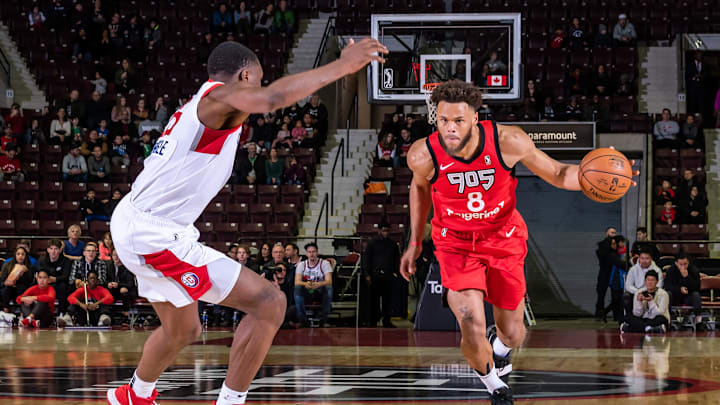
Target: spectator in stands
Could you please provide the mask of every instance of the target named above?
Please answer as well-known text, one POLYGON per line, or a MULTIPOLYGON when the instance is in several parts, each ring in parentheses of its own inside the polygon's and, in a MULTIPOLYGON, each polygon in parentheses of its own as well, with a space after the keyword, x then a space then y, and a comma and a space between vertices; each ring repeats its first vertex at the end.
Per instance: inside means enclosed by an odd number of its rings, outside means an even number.
POLYGON ((658 260, 660 257, 659 251, 655 244, 648 242, 647 236, 648 234, 647 228, 643 227, 638 227, 636 231, 636 241, 632 244, 631 254, 634 256, 639 256, 642 251, 648 252, 653 260, 658 260))
POLYGON ((238 5, 237 9, 234 12, 234 23, 237 29, 237 32, 245 36, 248 36, 252 30, 252 13, 248 10, 246 1, 242 0, 238 5))
POLYGON ((565 36, 566 36, 564 31, 562 27, 558 27, 554 32, 551 40, 550 47, 554 49, 559 49, 564 47, 565 41, 565 36))
POLYGON ((239 244, 237 248, 236 260, 241 264, 255 272, 259 272, 258 264, 251 256, 250 250, 248 246, 243 244, 239 244))
POLYGON ((546 96, 543 105, 540 116, 542 121, 551 121, 555 119, 556 115, 555 107, 553 102, 553 98, 550 96, 546 96))
POLYGON ((649 270, 653 270, 658 273, 657 280, 657 284, 659 287, 663 287, 663 282, 662 271, 654 262, 651 251, 647 250, 641 250, 638 257, 636 264, 631 267, 628 272, 624 287, 625 293, 623 300, 627 314, 632 313, 632 308, 634 296, 645 287, 645 276, 649 270))
POLYGON ((657 201, 659 204, 663 204, 668 201, 673 203, 675 200, 675 193, 671 185, 670 181, 663 179, 660 191, 658 193, 657 197, 657 201))
POLYGON ((659 224, 671 225, 678 222, 676 221, 677 212, 675 208, 673 208, 673 203, 670 201, 665 201, 663 205, 664 208, 660 215, 658 219, 659 224))
POLYGON ((616 247, 613 248, 614 238, 617 234, 616 228, 612 227, 608 227, 605 231, 605 235, 604 239, 597 243, 596 255, 599 263, 599 270, 597 280, 596 289, 597 295, 596 310, 595 314, 597 318, 604 316, 605 304, 605 296, 607 292, 612 271, 612 264, 609 256, 616 247))
POLYGON ((701 193, 698 186, 691 186, 690 193, 687 197, 680 199, 678 206, 679 206, 680 222, 686 224, 707 224, 706 209, 708 202, 703 192, 701 193))
POLYGON ((98 280, 101 285, 106 285, 107 281, 107 265, 105 261, 98 259, 98 250, 96 242, 88 242, 83 250, 83 257, 73 262, 68 282, 76 287, 82 287, 82 283, 86 281, 90 271, 94 272, 98 275, 98 280))
POLYGON ((606 70, 605 65, 599 64, 596 69, 595 73, 592 80, 592 88, 591 90, 592 94, 607 95, 610 93, 610 89, 612 80, 609 74, 606 70))
POLYGON ((161 96, 157 98, 157 99, 153 109, 153 119, 158 122, 159 122, 162 127, 166 126, 169 120, 169 116, 167 108, 164 104, 164 98, 161 96))
POLYGON ((400 131, 400 137, 397 141, 397 149, 395 155, 394 167, 407 167, 407 154, 414 141, 411 136, 410 131, 406 128, 402 128, 400 131))
POLYGON ((377 153, 378 165, 384 167, 393 167, 393 160, 395 157, 397 147, 395 143, 394 136, 392 133, 389 132, 383 135, 377 146, 377 153))
POLYGON ((540 103, 541 98, 538 89, 537 89, 535 81, 531 79, 532 80, 528 80, 527 86, 524 95, 523 105, 521 115, 524 119, 528 119, 533 120, 537 119, 538 115, 538 110, 540 103))
POLYGON ((14 142, 10 142, 5 145, 5 153, 0 155, 0 181, 4 181, 8 180, 17 183, 23 182, 25 178, 25 175, 22 170, 20 161, 16 156, 18 148, 14 142))
POLYGON ((121 63, 121 67, 116 71, 114 80, 116 85, 116 89, 120 92, 134 94, 136 84, 135 71, 131 64, 129 59, 123 58, 121 63))
POLYGON ((33 267, 36 267, 38 262, 37 258, 33 255, 30 248, 32 242, 28 239, 20 239, 17 244, 16 247, 23 247, 28 253, 28 259, 33 267))
POLYGON ((224 34, 232 32, 234 28, 233 25, 233 17, 231 12, 227 8, 227 4, 223 2, 219 4, 219 5, 217 10, 213 13, 212 28, 214 33, 222 33, 224 34))
POLYGON ((655 270, 650 270, 645 275, 645 287, 634 295, 632 316, 628 316, 626 322, 621 325, 621 332, 644 333, 665 333, 669 323, 669 297, 666 291, 658 286, 658 272, 655 270))
POLYGON ((67 10, 66 10, 62 0, 55 0, 53 5, 50 8, 48 14, 48 25, 51 27, 57 27, 66 22, 64 21, 67 14, 67 10))
POLYGON ((687 91, 687 111, 688 115, 698 113, 703 114, 706 108, 706 96, 709 85, 710 77, 709 69, 703 64, 703 51, 696 51, 692 62, 686 64, 685 73, 685 80, 687 91))
POLYGON ((264 266, 271 266, 278 263, 285 262, 285 250, 283 244, 277 241, 272 247, 270 260, 264 263, 264 266))
POLYGON ((258 143, 258 145, 267 150, 271 148, 272 141, 275 139, 275 133, 273 130, 273 126, 269 123, 267 123, 264 117, 261 116, 256 119, 256 125, 254 126, 253 135, 254 135, 253 140, 258 143))
POLYGON ((293 146, 300 146, 307 135, 307 131, 303 125, 303 120, 297 120, 291 132, 293 146))
POLYGON ((309 102, 303 107, 303 112, 311 115, 313 124, 317 127, 319 137, 323 140, 326 135, 328 120, 328 111, 326 106, 322 103, 318 94, 313 94, 310 98, 309 102))
POLYGON ((303 260, 303 257, 299 253, 299 247, 294 243, 286 243, 285 248, 285 261, 287 262, 292 266, 296 268, 299 262, 303 260))
POLYGON ((236 158, 234 180, 234 184, 266 184, 265 163, 265 159, 257 153, 257 145, 251 142, 247 144, 247 152, 239 150, 236 158))
POLYGON ((583 117, 583 112, 582 108, 577 101, 577 97, 573 96, 568 104, 565 111, 565 116, 566 120, 571 121, 581 121, 583 117))
POLYGON ((103 200, 105 214, 110 218, 115 209, 119 203, 123 196, 122 192, 119 188, 115 188, 112 193, 111 199, 107 200, 103 200))
POLYGON ((272 260, 272 256, 271 254, 272 250, 272 246, 270 243, 266 242, 262 244, 262 245, 258 255, 257 262, 260 266, 262 266, 266 263, 272 260))
POLYGON ((285 163, 283 159, 279 158, 277 148, 271 148, 269 154, 269 158, 265 161, 266 181, 267 184, 274 184, 278 185, 282 183, 282 177, 285 166, 285 163))
POLYGON ((84 219, 88 224, 93 220, 104 221, 108 221, 109 219, 104 213, 104 209, 101 201, 96 199, 96 194, 94 189, 90 188, 87 192, 86 198, 80 202, 80 210, 82 214, 84 219))
POLYGON ((626 318, 623 309, 623 297, 624 285, 628 263, 626 259, 626 241, 623 236, 617 235, 611 239, 610 249, 606 258, 606 263, 611 269, 608 285, 611 292, 611 302, 609 306, 604 309, 602 318, 605 322, 607 312, 612 311, 614 320, 620 323, 626 318))
POLYGON ((74 9, 70 11, 69 18, 70 22, 76 29, 80 29, 88 25, 88 21, 87 14, 84 10, 83 4, 80 1, 74 4, 74 9))
POLYGON ((283 173, 283 184, 289 184, 304 185, 307 180, 307 175, 306 171, 303 167, 299 165, 295 156, 290 154, 287 159, 288 164, 283 173))
POLYGON ((103 236, 102 242, 101 240, 98 247, 99 256, 100 260, 108 261, 112 260, 111 254, 114 247, 111 234, 110 232, 106 232, 103 236))
POLYGON ((111 121, 114 123, 119 122, 124 113, 131 114, 131 109, 127 104, 127 100, 125 96, 120 96, 116 98, 116 103, 111 112, 111 121))
POLYGON ((82 61, 86 63, 90 63, 93 59, 93 56, 91 52, 91 43, 84 28, 80 28, 78 31, 73 44, 73 61, 82 61))
POLYGON ((107 27, 109 33, 110 39, 114 47, 118 48, 122 46, 123 42, 121 27, 121 18, 119 13, 115 12, 112 16, 110 21, 107 27))
POLYGON ((137 102, 136 108, 132 112, 131 118, 134 124, 137 125, 141 122, 145 120, 149 119, 150 114, 146 106, 146 102, 144 98, 140 98, 137 102))
POLYGON ((272 267, 265 270, 262 275, 274 285, 283 292, 286 298, 286 313, 284 318, 283 327, 289 327, 295 329, 299 327, 297 316, 297 308, 294 303, 294 284, 295 278, 291 278, 289 264, 285 262, 279 262, 272 267))
POLYGON ((111 171, 110 161, 108 157, 102 153, 102 146, 96 145, 93 148, 92 156, 88 158, 87 162, 88 170, 88 183, 108 182, 111 171))
POLYGON ((677 189, 678 198, 684 198, 690 195, 691 187, 698 187, 698 191, 703 191, 704 187, 703 183, 697 179, 693 170, 689 169, 685 169, 683 173, 683 177, 680 182, 677 189))
POLYGON ((280 128, 277 132, 276 138, 272 142, 271 148, 276 148, 280 147, 293 148, 292 137, 288 128, 288 123, 283 122, 280 128))
POLYGON ((123 31, 123 41, 126 46, 130 45, 135 50, 141 49, 141 45, 143 37, 144 30, 142 26, 138 21, 138 15, 132 15, 129 19, 129 23, 125 27, 123 31))
POLYGON ((29 24, 31 28, 35 28, 36 30, 42 28, 42 27, 46 20, 44 13, 40 10, 37 5, 32 8, 32 12, 28 14, 29 24))
POLYGON ((615 26, 613 32, 613 38, 615 46, 634 46, 637 38, 637 34, 633 25, 633 24, 628 21, 627 15, 623 13, 618 16, 618 22, 615 26))
POLYGON ((68 100, 67 99, 65 103, 65 108, 67 115, 71 118, 78 118, 84 121, 86 117, 86 111, 85 104, 80 98, 80 92, 76 89, 74 89, 70 92, 68 100))
POLYGON ((214 48, 216 44, 212 32, 206 32, 197 48, 197 63, 207 63, 208 58, 211 52, 214 48))
POLYGON ((569 30, 568 29, 570 48, 573 49, 582 49, 587 47, 588 45, 585 39, 585 30, 582 26, 579 18, 575 16, 572 20, 569 30))
POLYGON ((592 121, 606 123, 609 118, 609 106, 605 103, 603 103, 601 98, 598 94, 594 94, 590 100, 585 104, 584 109, 583 116, 584 120, 588 121, 592 121))
POLYGON ((565 82, 566 89, 565 90, 566 95, 570 96, 577 95, 584 95, 587 89, 587 85, 585 76, 579 67, 575 67, 570 73, 567 78, 565 82))
POLYGON ((67 144, 71 138, 71 124, 69 120, 67 120, 65 108, 60 107, 57 112, 57 118, 53 120, 50 125, 50 135, 49 144, 67 144))
POLYGON ((48 246, 46 250, 47 254, 41 257, 38 261, 37 267, 39 271, 45 271, 49 278, 49 284, 54 287, 59 304, 59 312, 66 312, 67 306, 67 297, 69 293, 68 287, 68 283, 72 261, 62 254, 62 242, 58 239, 54 238, 49 241, 48 246))
POLYGON ((681 135, 679 142, 679 146, 688 148, 701 146, 696 144, 698 137, 698 128, 695 122, 695 118, 693 114, 688 114, 685 121, 682 126, 681 135))
POLYGON ((63 181, 82 182, 82 183, 87 182, 87 173, 88 171, 85 159, 80 153, 80 144, 73 144, 68 154, 63 159, 62 165, 63 177, 63 181))
POLYGON ((149 131, 145 131, 141 137, 140 144, 139 143, 140 149, 140 155, 137 159, 138 163, 142 162, 152 153, 153 145, 151 137, 149 131))
POLYGON ((41 127, 38 119, 33 118, 31 122, 31 126, 27 129, 23 137, 25 146, 26 145, 45 144, 47 141, 44 132, 41 127))
POLYGON ((410 131, 412 139, 419 139, 423 138, 427 136, 432 132, 426 122, 417 117, 413 114, 407 114, 406 119, 406 126, 410 131))
POLYGON ((612 47, 613 43, 612 38, 608 32, 606 24, 599 24, 597 33, 596 33, 593 44, 594 48, 608 48, 612 47))
POLYGON ((77 260, 81 258, 83 254, 85 247, 85 242, 79 239, 82 235, 82 231, 79 225, 74 224, 69 226, 67 231, 68 239, 64 243, 64 254, 70 259, 77 260))
POLYGON ((290 118, 291 122, 292 123, 302 118, 302 110, 297 103, 294 103, 294 104, 284 109, 282 114, 283 116, 287 116, 290 118))
POLYGON ((15 144, 17 147, 17 142, 16 137, 13 136, 11 128, 7 126, 2 127, 3 133, 0 139, 0 154, 5 154, 7 145, 11 144, 15 144))
POLYGON ((290 34, 294 32, 295 22, 295 14, 293 10, 288 9, 287 0, 280 0, 278 7, 278 10, 276 10, 274 15, 273 32, 277 32, 290 34))
POLYGON ((488 66, 492 75, 505 74, 507 73, 507 65, 501 60, 499 58, 497 51, 491 51, 489 60, 485 62, 488 66))
POLYGON ((382 313, 383 327, 390 328, 395 328, 391 321, 393 293, 393 286, 394 280, 398 278, 400 258, 400 254, 398 244, 390 239, 390 226, 386 223, 381 223, 378 237, 369 242, 362 261, 364 265, 364 272, 370 276, 369 283, 372 291, 373 307, 373 314, 372 325, 376 324, 378 320, 378 315, 382 313))
POLYGON ((160 28, 158 20, 155 18, 151 18, 148 26, 144 32, 144 41, 147 49, 150 51, 158 49, 161 47, 162 39, 162 32, 160 28))
POLYGON ((10 308, 10 303, 14 302, 18 295, 25 291, 33 282, 33 274, 35 269, 30 262, 28 250, 25 247, 19 246, 15 248, 14 254, 12 259, 8 260, 4 263, 0 272, 0 282, 4 287, 2 290, 2 305, 4 312, 9 312, 10 308))
POLYGON ((121 135, 117 134, 114 138, 112 149, 109 154, 112 164, 116 166, 122 165, 129 166, 130 160, 128 150, 128 146, 121 135))
POLYGON ((317 245, 311 242, 305 245, 305 251, 307 256, 307 260, 301 261, 297 266, 295 273, 295 280, 294 295, 297 312, 297 317, 301 324, 306 325, 306 313, 305 302, 314 298, 320 296, 322 300, 322 311, 320 315, 320 322, 323 327, 329 327, 327 320, 332 307, 333 288, 332 283, 332 274, 333 270, 329 261, 319 258, 317 245))
POLYGON ((35 274, 37 285, 30 287, 17 297, 16 302, 21 305, 21 309, 24 319, 20 322, 21 326, 34 328, 51 326, 50 325, 54 316, 54 302, 56 298, 56 292, 53 287, 49 285, 49 276, 46 270, 40 269, 35 274))
POLYGON ((87 140, 82 142, 80 149, 80 154, 86 157, 90 156, 93 152, 96 146, 100 148, 102 154, 106 154, 108 152, 108 148, 107 144, 104 139, 100 137, 97 131, 93 129, 89 132, 87 140))
POLYGON ((700 324, 702 320, 701 314, 702 302, 700 295, 700 274, 696 267, 691 264, 688 256, 684 254, 680 254, 667 272, 667 276, 665 280, 665 290, 670 294, 670 306, 692 306, 694 315, 696 316, 696 323, 700 324))
POLYGON ((76 325, 90 326, 94 325, 101 326, 110 326, 112 321, 110 305, 114 302, 112 294, 99 283, 99 276, 96 271, 90 270, 87 275, 87 289, 81 285, 67 298, 70 304, 69 311, 76 325))
POLYGON ((630 77, 628 73, 622 73, 619 77, 619 81, 615 88, 614 95, 625 96, 633 95, 634 91, 633 85, 630 80, 630 77))
POLYGON ((655 139, 655 144, 657 148, 671 148, 676 146, 678 133, 681 132, 677 122, 671 119, 671 112, 669 109, 665 108, 662 113, 662 120, 655 123, 653 131, 655 139))
POLYGON ((107 140, 110 132, 107 124, 107 120, 104 119, 100 121, 97 129, 98 133, 103 139, 107 140))
POLYGON ((83 138, 85 130, 80 124, 80 119, 77 117, 73 117, 71 120, 71 126, 72 142, 75 143, 82 144, 84 140, 83 138))
MULTIPOLYGON (((107 92, 107 88, 108 84, 105 78, 103 78, 100 71, 96 71, 93 80, 89 80, 95 87, 94 92, 97 92, 101 96, 107 92)), ((92 98, 95 100, 94 93, 92 98)))
POLYGON ((25 129, 25 121, 21 107, 18 103, 13 103, 11 107, 10 111, 5 117, 5 125, 8 125, 11 129, 12 136, 19 139, 24 135, 25 129))
POLYGON ((117 254, 116 250, 112 248, 110 256, 112 261, 109 265, 108 281, 107 288, 112 295, 115 301, 122 301, 122 308, 123 316, 127 319, 130 306, 134 303, 137 298, 137 289, 134 275, 124 266, 117 254))
POLYGON ((256 15, 254 21, 255 19, 254 31, 260 33, 269 34, 271 30, 272 26, 274 22, 274 7, 273 3, 268 3, 263 10, 259 11, 256 15))
POLYGON ((111 130, 114 134, 118 134, 122 136, 123 140, 127 142, 137 139, 138 135, 138 130, 136 125, 131 121, 131 116, 126 112, 122 112, 119 122, 113 124, 111 130))
POLYGON ((101 93, 96 90, 92 93, 91 100, 87 105, 87 127, 90 129, 95 129, 99 125, 102 120, 106 120, 108 117, 108 113, 107 108, 105 104, 102 100, 101 93))
POLYGON ((309 113, 305 113, 303 117, 303 126, 306 132, 305 136, 300 145, 301 147, 308 148, 313 148, 317 145, 317 141, 319 137, 319 128, 315 123, 312 117, 309 113))

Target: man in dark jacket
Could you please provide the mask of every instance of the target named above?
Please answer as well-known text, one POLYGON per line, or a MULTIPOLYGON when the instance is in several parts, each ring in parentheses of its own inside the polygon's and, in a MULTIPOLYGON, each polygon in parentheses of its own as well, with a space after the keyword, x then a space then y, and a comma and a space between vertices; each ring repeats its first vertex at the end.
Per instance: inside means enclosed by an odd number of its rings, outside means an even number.
POLYGON ((88 189, 86 199, 80 202, 80 210, 86 222, 88 223, 93 220, 108 221, 109 219, 105 212, 103 205, 101 201, 95 198, 95 192, 93 188, 88 189))
POLYGON ((122 300, 122 307, 123 314, 126 318, 130 307, 137 298, 137 289, 133 274, 128 270, 120 260, 114 248, 111 253, 112 261, 108 263, 107 279, 108 277, 107 288, 113 296, 115 301, 122 300))
POLYGON ((660 257, 659 251, 656 245, 652 243, 648 242, 647 238, 648 232, 646 227, 638 227, 636 231, 636 240, 633 244, 631 250, 632 256, 639 256, 642 251, 647 251, 651 256, 654 261, 658 261, 660 257))
POLYGON ((368 276, 367 281, 370 285, 373 299, 373 318, 370 323, 377 323, 377 316, 380 311, 380 303, 382 298, 382 313, 383 327, 391 328, 395 327, 391 322, 392 298, 393 281, 398 277, 400 256, 397 243, 389 238, 389 224, 383 223, 380 227, 379 235, 369 243, 362 262, 365 264, 365 271, 368 276))
POLYGON ((684 305, 693 307, 693 311, 697 318, 695 323, 701 323, 700 313, 702 305, 700 294, 700 279, 699 272, 696 267, 691 265, 688 256, 684 254, 679 254, 673 266, 668 270, 664 283, 664 288, 670 295, 671 306, 680 306, 684 305))
POLYGON ((62 242, 58 239, 51 239, 47 248, 47 254, 38 260, 38 270, 43 270, 47 272, 49 277, 49 284, 56 290, 56 297, 59 302, 58 310, 58 314, 67 312, 68 303, 67 298, 70 292, 68 283, 72 261, 62 254, 63 249, 62 242))
POLYGON ((237 153, 233 175, 233 184, 266 184, 265 165, 265 159, 257 153, 257 145, 253 143, 249 143, 247 146, 247 153, 239 149, 237 153))
POLYGON ((610 260, 613 253, 611 247, 612 240, 617 234, 615 227, 608 227, 605 232, 605 238, 598 243, 598 247, 596 253, 599 263, 599 269, 596 288, 597 295, 596 308, 596 312, 595 314, 597 318, 604 316, 605 310, 605 297, 609 284, 610 279, 612 272, 612 264, 610 260))

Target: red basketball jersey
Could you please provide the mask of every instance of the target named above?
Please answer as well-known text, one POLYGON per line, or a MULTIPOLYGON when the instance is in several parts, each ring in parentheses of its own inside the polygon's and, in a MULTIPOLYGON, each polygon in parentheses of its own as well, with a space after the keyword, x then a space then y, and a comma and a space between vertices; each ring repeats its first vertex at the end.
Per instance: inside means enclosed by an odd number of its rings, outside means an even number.
POLYGON ((475 154, 468 160, 448 155, 440 143, 439 133, 435 132, 426 139, 426 143, 432 157, 435 168, 435 174, 431 180, 434 211, 432 224, 435 229, 446 229, 457 232, 469 232, 487 235, 502 228, 510 218, 516 207, 516 187, 517 181, 512 170, 503 162, 498 139, 498 131, 494 121, 482 121, 478 124, 480 135, 480 142, 475 154))

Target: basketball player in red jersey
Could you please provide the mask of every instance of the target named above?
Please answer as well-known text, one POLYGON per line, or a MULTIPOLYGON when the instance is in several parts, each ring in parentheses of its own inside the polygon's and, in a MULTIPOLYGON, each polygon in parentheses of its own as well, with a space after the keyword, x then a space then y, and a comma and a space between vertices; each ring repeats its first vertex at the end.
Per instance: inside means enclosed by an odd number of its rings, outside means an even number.
POLYGON ((487 387, 493 405, 514 404, 511 390, 500 377, 511 372, 510 350, 520 346, 525 337, 523 300, 526 290, 524 271, 528 232, 525 223, 516 209, 516 183, 513 168, 519 161, 537 175, 557 188, 579 191, 578 166, 560 163, 539 150, 525 132, 517 127, 498 125, 493 121, 478 121, 478 110, 482 103, 482 90, 468 83, 454 80, 439 85, 432 93, 432 100, 437 107, 437 132, 413 144, 407 156, 407 163, 413 174, 410 192, 411 240, 401 260, 401 273, 407 280, 415 271, 415 261, 420 255, 425 224, 432 203, 434 207, 432 236, 449 305, 459 323, 462 335, 461 350, 466 360, 487 387), (487 339, 483 300, 492 304, 498 334, 487 339))
POLYGON ((143 171, 134 182, 131 193, 122 200, 113 214, 111 226, 120 258, 137 277, 140 293, 151 302, 162 323, 146 341, 138 367, 130 383, 108 391, 107 398, 110 405, 154 405, 158 393, 155 387, 157 380, 184 347, 194 342, 202 331, 198 315, 198 299, 246 312, 235 333, 226 378, 219 392, 216 405, 244 405, 250 384, 264 359, 283 320, 286 304, 284 294, 261 276, 198 241, 199 232, 193 225, 211 199, 219 192, 230 176, 242 126, 249 114, 269 112, 290 105, 348 74, 356 72, 373 60, 382 61, 387 48, 374 39, 367 38, 355 43, 351 39, 338 60, 313 70, 279 79, 266 87, 261 87, 263 71, 256 55, 242 44, 228 41, 217 46, 209 57, 207 67, 210 80, 201 86, 196 95, 176 112, 145 163, 143 171))

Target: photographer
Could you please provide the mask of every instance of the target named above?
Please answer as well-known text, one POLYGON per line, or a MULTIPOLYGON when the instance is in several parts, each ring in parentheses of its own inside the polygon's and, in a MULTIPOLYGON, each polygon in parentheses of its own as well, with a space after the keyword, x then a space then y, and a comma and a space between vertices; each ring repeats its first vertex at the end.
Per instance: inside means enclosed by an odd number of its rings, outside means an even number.
POLYGON ((274 265, 265 267, 263 270, 263 274, 267 280, 271 282, 285 294, 287 302, 285 318, 284 319, 284 326, 297 327, 297 319, 296 308, 293 304, 293 283, 288 277, 288 264, 281 262, 274 265))
POLYGON ((623 323, 621 327, 621 332, 644 333, 665 333, 667 329, 670 317, 668 309, 669 307, 669 297, 666 291, 658 287, 658 273, 654 270, 649 270, 645 275, 645 288, 637 292, 634 299, 632 316, 627 317, 627 322, 623 323))
POLYGON ((329 262, 319 258, 317 245, 311 242, 305 245, 307 260, 299 262, 296 268, 294 294, 298 319, 302 324, 306 323, 305 301, 314 299, 318 296, 322 296, 322 310, 320 322, 323 327, 330 327, 327 322, 328 316, 331 310, 333 293, 332 280, 332 268, 329 262))

